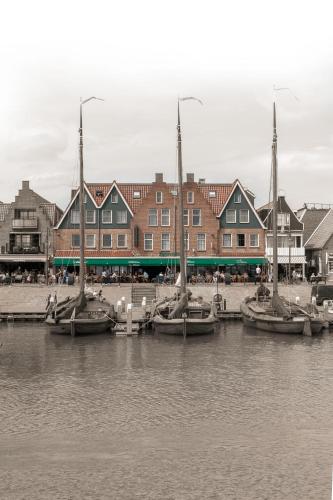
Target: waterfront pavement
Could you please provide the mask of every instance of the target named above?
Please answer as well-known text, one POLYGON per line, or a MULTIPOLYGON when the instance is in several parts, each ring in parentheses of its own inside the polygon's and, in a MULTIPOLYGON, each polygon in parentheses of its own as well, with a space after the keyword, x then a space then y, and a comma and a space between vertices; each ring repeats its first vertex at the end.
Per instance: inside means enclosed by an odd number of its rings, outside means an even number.
MULTIPOLYGON (((75 296, 78 292, 78 286, 57 285, 53 286, 39 285, 16 285, 0 286, 0 312, 25 312, 29 313, 34 312, 38 313, 45 311, 48 293, 57 292, 58 302, 69 296, 75 296)), ((226 301, 227 310, 239 310, 240 303, 246 296, 253 295, 256 289, 255 284, 234 284, 227 286, 223 284, 219 284, 218 291, 226 301)), ((124 296, 127 304, 131 301, 131 284, 123 284, 120 286, 116 285, 96 286, 92 288, 99 291, 102 287, 103 294, 107 300, 114 304, 124 296)), ((278 292, 285 297, 294 300, 298 296, 302 305, 303 304, 310 302, 311 286, 306 283, 294 285, 281 285, 278 292)), ((204 285, 188 286, 194 296, 202 296, 204 300, 211 301, 213 296, 217 290, 216 284, 204 285)), ((161 285, 156 287, 156 297, 160 298, 173 295, 175 288, 171 286, 163 286, 161 285)), ((272 284, 267 285, 272 290, 272 284)))

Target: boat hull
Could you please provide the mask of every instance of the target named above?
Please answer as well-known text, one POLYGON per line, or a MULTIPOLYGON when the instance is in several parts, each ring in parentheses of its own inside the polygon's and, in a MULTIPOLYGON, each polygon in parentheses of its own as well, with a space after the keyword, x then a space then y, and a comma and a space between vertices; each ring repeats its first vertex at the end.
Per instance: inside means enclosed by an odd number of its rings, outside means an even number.
POLYGON ((62 334, 88 335, 89 334, 98 334, 106 332, 110 330, 112 326, 113 322, 108 318, 98 318, 94 319, 78 318, 73 319, 65 319, 57 321, 51 319, 47 319, 46 322, 48 325, 51 333, 62 334))
POLYGON ((163 334, 181 336, 187 336, 202 335, 211 334, 215 332, 217 322, 216 318, 210 316, 207 318, 202 319, 190 318, 179 318, 169 319, 161 317, 157 315, 153 318, 152 322, 155 332, 159 334, 163 334))

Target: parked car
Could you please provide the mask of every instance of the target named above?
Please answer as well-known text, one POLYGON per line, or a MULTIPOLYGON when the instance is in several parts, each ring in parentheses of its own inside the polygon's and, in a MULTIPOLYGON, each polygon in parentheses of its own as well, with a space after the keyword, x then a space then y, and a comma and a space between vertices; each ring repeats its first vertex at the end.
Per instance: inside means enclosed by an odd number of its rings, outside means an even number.
POLYGON ((323 285, 320 284, 312 286, 311 295, 311 297, 315 297, 316 299, 316 304, 319 305, 323 305, 324 300, 333 300, 333 285, 323 285))

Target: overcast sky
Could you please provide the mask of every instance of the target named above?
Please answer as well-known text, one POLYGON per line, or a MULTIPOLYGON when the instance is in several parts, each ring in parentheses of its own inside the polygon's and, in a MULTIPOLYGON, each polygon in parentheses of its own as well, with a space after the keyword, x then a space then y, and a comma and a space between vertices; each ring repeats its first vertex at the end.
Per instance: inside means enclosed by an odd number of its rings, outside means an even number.
POLYGON ((0 201, 12 201, 23 179, 28 179, 36 192, 65 209, 69 200, 70 189, 78 183, 78 136, 79 100, 93 95, 104 98, 106 102, 92 101, 84 106, 84 136, 85 177, 88 182, 151 182, 155 172, 163 172, 167 181, 176 181, 176 108, 178 96, 193 95, 203 100, 204 106, 192 101, 182 103, 183 155, 184 171, 210 182, 232 182, 236 177, 255 193, 257 206, 268 201, 271 154, 273 87, 290 87, 297 100, 286 90, 277 93, 279 171, 279 186, 294 209, 308 202, 333 203, 333 49, 332 10, 328 1, 247 1, 144 0, 136 1, 17 1, 2 4, 0 43, 1 68, 0 159, 2 177, 0 201))

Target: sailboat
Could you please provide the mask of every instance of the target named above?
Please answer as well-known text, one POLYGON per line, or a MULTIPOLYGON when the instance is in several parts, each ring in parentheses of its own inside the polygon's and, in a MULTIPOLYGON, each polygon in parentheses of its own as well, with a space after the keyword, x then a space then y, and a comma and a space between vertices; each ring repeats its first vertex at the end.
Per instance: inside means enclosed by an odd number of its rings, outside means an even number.
POLYGON ((80 157, 80 174, 79 197, 80 225, 80 267, 79 276, 80 288, 79 293, 76 297, 57 303, 52 303, 48 308, 45 321, 52 333, 62 333, 74 335, 79 334, 89 334, 102 333, 109 330, 113 322, 114 308, 102 297, 101 293, 97 294, 91 301, 91 294, 85 292, 85 257, 84 253, 85 231, 84 204, 84 186, 83 163, 83 140, 82 117, 82 105, 93 99, 99 99, 95 97, 90 97, 80 103, 79 153, 80 157))
POLYGON ((277 237, 277 142, 276 115, 276 107, 274 101, 273 106, 273 131, 272 154, 273 197, 273 295, 271 299, 268 299, 269 290, 261 284, 255 297, 247 297, 241 304, 240 308, 244 324, 255 328, 261 330, 277 333, 302 334, 310 336, 315 333, 319 333, 327 325, 324 320, 311 305, 308 309, 301 308, 298 304, 289 302, 280 296, 278 292, 278 260, 277 237))
POLYGON ((204 302, 201 298, 193 299, 190 291, 186 289, 186 269, 185 246, 184 240, 185 236, 183 212, 183 183, 182 160, 182 145, 180 119, 180 100, 196 99, 194 98, 178 99, 177 147, 178 171, 178 199, 179 205, 178 209, 179 225, 180 257, 180 273, 178 278, 179 288, 174 297, 170 299, 165 299, 154 305, 153 309, 151 313, 153 327, 156 333, 178 335, 183 336, 214 333, 217 320, 215 317, 212 305, 204 302))

